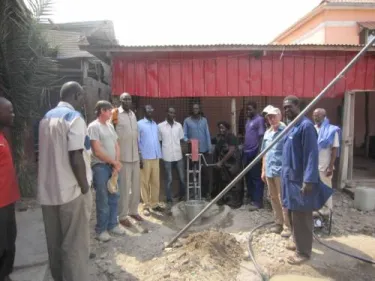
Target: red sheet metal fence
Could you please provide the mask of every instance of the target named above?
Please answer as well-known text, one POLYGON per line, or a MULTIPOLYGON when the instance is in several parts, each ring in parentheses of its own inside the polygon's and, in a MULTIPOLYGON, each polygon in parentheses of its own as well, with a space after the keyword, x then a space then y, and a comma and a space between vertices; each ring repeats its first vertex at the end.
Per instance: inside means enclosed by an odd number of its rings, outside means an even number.
MULTIPOLYGON (((112 83, 113 95, 119 95, 124 92, 128 92, 138 96, 160 98, 191 97, 235 97, 258 96, 280 97, 290 94, 305 98, 312 98, 321 91, 349 61, 356 53, 339 51, 335 52, 329 51, 302 51, 272 52, 260 52, 257 56, 252 53, 229 52, 225 53, 166 53, 156 58, 154 54, 147 53, 137 57, 117 57, 113 58, 112 83)), ((331 90, 329 97, 338 97, 348 90, 362 90, 375 89, 375 56, 370 53, 358 62, 346 76, 331 90)))

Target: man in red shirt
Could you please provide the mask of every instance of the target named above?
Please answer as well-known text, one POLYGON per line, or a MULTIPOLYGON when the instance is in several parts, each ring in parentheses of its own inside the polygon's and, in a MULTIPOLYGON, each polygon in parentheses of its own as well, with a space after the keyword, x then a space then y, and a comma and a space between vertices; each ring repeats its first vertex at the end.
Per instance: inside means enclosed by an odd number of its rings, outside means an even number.
POLYGON ((10 147, 4 135, 3 130, 4 128, 12 125, 14 117, 13 107, 11 102, 0 96, 0 281, 10 281, 9 275, 12 273, 15 256, 15 245, 17 232, 15 214, 15 203, 20 197, 12 155, 10 147))

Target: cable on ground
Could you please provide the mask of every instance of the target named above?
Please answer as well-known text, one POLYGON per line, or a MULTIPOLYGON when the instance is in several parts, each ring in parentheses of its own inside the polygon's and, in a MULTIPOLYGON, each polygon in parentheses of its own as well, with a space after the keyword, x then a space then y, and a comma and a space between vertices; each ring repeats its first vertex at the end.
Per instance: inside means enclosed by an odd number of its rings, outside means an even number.
MULTIPOLYGON (((255 268, 257 272, 262 279, 262 281, 268 281, 269 277, 264 273, 258 264, 255 259, 255 256, 252 247, 253 233, 257 230, 273 223, 273 221, 269 222, 267 222, 257 226, 250 231, 249 235, 248 244, 248 248, 249 256, 254 265, 255 268)), ((352 254, 346 252, 331 246, 321 240, 314 232, 313 235, 314 239, 319 243, 324 246, 336 252, 355 259, 371 264, 375 264, 375 260, 373 260, 362 257, 352 254)))

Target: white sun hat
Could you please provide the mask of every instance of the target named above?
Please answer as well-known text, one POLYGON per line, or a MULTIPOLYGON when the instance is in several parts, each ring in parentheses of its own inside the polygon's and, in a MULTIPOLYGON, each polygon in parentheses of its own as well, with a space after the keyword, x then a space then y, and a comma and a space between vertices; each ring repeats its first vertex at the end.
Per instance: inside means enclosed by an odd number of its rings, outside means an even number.
POLYGON ((265 107, 263 111, 264 114, 265 112, 266 116, 269 115, 276 115, 281 114, 281 113, 280 109, 271 105, 269 105, 265 107))

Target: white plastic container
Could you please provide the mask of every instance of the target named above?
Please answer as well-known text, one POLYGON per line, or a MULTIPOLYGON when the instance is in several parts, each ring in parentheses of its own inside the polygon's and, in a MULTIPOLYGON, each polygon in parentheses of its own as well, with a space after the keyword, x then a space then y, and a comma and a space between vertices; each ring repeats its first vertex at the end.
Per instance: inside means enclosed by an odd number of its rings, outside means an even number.
POLYGON ((359 210, 364 211, 370 211, 375 210, 375 188, 363 187, 358 187, 355 189, 354 196, 354 207, 359 210))

